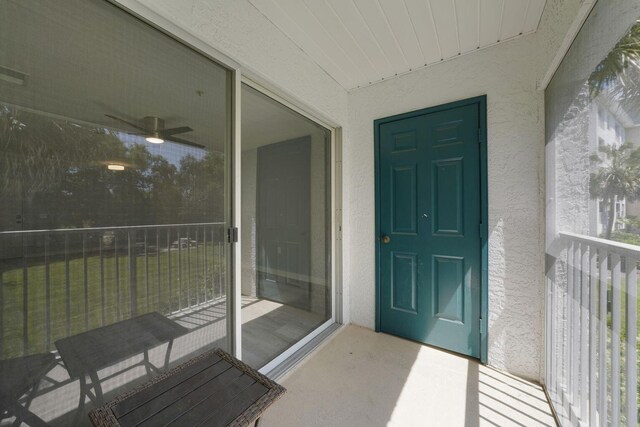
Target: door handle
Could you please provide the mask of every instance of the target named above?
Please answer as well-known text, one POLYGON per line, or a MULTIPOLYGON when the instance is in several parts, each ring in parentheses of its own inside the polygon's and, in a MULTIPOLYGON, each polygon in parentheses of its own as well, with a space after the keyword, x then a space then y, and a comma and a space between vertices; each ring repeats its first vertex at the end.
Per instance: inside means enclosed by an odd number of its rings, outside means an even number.
POLYGON ((388 235, 383 235, 381 238, 381 240, 383 244, 387 244, 390 243, 391 239, 388 235))

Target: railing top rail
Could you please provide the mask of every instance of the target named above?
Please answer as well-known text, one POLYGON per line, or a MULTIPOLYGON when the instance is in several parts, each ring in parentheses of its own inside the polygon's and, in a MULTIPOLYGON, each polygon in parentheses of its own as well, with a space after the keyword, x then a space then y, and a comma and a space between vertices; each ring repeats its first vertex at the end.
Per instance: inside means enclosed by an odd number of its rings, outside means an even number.
POLYGON ((161 229, 191 226, 191 227, 200 226, 225 225, 225 222, 212 222, 208 223, 196 223, 174 224, 149 225, 131 226, 92 227, 86 228, 74 228, 52 229, 9 231, 4 231, 0 232, 0 236, 7 236, 30 235, 54 233, 79 233, 105 231, 118 231, 152 229, 161 229))
POLYGON ((601 248, 606 248, 609 252, 633 256, 640 259, 640 246, 603 239, 569 232, 560 232, 559 236, 563 239, 576 242, 585 243, 601 248))

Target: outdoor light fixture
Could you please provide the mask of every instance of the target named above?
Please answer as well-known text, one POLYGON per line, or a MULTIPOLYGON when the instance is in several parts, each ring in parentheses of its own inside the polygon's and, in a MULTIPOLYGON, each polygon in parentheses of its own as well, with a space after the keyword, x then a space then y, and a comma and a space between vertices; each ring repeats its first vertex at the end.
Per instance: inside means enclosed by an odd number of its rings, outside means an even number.
POLYGON ((156 144, 160 144, 164 142, 165 141, 157 136, 149 136, 145 138, 147 142, 153 143, 156 144))
POLYGON ((125 170, 125 167, 123 165, 115 164, 108 164, 107 167, 109 170, 116 171, 121 171, 125 170))

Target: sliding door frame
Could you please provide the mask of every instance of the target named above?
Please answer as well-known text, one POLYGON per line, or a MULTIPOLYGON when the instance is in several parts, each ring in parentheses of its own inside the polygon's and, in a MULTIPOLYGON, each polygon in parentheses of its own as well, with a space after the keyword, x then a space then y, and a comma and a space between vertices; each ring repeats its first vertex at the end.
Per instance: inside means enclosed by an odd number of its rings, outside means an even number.
MULTIPOLYGON (((255 78, 243 74, 241 83, 246 85, 328 130, 331 138, 330 145, 331 163, 330 172, 331 176, 330 185, 331 194, 329 216, 331 220, 331 272, 330 276, 331 284, 330 301, 331 311, 331 317, 299 341, 283 352, 260 369, 261 373, 267 374, 275 369, 286 360, 297 352, 328 328, 335 323, 342 323, 341 316, 337 316, 339 310, 337 295, 341 293, 341 269, 338 261, 341 257, 341 198, 336 198, 337 190, 341 185, 341 160, 338 167, 338 161, 341 157, 337 153, 341 145, 339 139, 339 128, 334 124, 326 120, 319 118, 317 114, 310 112, 308 108, 301 107, 299 103, 280 95, 281 91, 277 89, 272 90, 268 83, 262 82, 258 83, 255 78)), ((240 171, 240 165, 238 165, 238 171, 240 171)))
POLYGON ((227 269, 230 273, 227 285, 227 346, 231 354, 242 360, 241 278, 241 148, 241 90, 244 83, 330 131, 331 137, 331 204, 330 208, 331 228, 331 318, 259 370, 265 374, 271 371, 335 323, 342 323, 342 202, 341 198, 342 172, 342 133, 340 127, 321 113, 264 79, 259 74, 242 67, 239 63, 137 0, 106 0, 209 59, 227 69, 230 75, 228 106, 230 104, 229 139, 226 154, 228 165, 226 173, 229 178, 226 197, 230 204, 228 208, 230 229, 237 229, 237 241, 230 243, 227 269))

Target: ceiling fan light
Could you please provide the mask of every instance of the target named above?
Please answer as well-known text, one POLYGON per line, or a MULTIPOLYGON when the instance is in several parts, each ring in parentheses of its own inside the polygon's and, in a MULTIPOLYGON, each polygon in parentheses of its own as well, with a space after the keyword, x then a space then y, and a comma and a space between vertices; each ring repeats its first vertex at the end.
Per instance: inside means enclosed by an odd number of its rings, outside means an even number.
POLYGON ((164 143, 164 140, 158 137, 152 136, 150 136, 145 138, 147 142, 155 144, 159 144, 164 143))
POLYGON ((117 171, 121 171, 125 170, 125 167, 123 165, 117 164, 108 164, 107 167, 108 170, 117 171))

